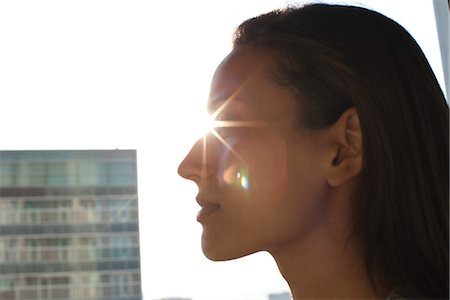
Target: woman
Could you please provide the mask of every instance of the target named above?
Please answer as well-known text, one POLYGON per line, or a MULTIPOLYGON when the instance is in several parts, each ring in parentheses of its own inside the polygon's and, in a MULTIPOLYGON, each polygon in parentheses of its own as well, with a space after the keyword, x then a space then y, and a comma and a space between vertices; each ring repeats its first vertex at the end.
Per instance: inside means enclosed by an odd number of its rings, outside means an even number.
POLYGON ((413 38, 397 23, 375 12, 362 8, 320 4, 276 11, 245 21, 235 32, 233 50, 219 66, 213 78, 208 105, 217 127, 196 143, 179 168, 180 175, 195 182, 200 189, 196 200, 202 208, 196 218, 203 225, 202 250, 211 260, 226 260, 240 257, 259 251, 268 251, 276 261, 281 273, 288 282, 294 299, 331 298, 351 299, 372 298, 448 298, 448 106, 426 59, 413 38))

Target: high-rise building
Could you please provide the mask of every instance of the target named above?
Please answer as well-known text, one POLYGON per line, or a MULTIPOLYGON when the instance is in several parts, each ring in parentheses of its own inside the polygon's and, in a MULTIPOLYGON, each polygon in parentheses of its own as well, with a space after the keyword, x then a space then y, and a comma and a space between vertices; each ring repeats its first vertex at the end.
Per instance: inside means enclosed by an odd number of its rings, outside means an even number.
POLYGON ((269 300, 291 300, 292 298, 290 293, 288 292, 285 292, 281 293, 277 293, 269 294, 269 300))
POLYGON ((17 299, 82 299, 87 300, 112 299, 142 300, 140 272, 136 150, 72 150, 70 151, 0 151, 0 300, 17 299))
POLYGON ((191 300, 190 298, 186 298, 172 297, 168 297, 170 298, 166 298, 156 299, 157 300, 191 300))

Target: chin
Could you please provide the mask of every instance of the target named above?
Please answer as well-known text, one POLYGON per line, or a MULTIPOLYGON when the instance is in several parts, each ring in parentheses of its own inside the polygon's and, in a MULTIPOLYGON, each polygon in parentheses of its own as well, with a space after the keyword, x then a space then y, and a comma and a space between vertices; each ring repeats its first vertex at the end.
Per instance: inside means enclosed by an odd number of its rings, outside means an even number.
POLYGON ((240 249, 236 247, 222 247, 215 245, 209 245, 203 242, 202 243, 202 250, 204 254, 209 260, 214 261, 223 261, 232 260, 243 257, 258 252, 258 250, 254 251, 245 251, 244 249, 240 249))
POLYGON ((234 259, 234 258, 227 256, 222 255, 218 255, 214 253, 208 252, 203 250, 205 257, 212 261, 217 261, 217 262, 230 260, 234 259))

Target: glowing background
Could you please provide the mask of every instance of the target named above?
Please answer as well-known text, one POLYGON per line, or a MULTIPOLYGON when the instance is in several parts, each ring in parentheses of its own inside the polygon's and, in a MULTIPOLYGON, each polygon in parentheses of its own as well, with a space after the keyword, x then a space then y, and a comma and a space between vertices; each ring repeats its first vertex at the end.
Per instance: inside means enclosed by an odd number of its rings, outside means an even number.
MULTIPOLYGON (((43 1, 0 1, 0 99, 2 104, 0 122, 2 133, 0 149, 138 149, 138 158, 143 294, 147 300, 171 296, 189 297, 196 300, 226 300, 266 299, 267 293, 287 290, 287 286, 279 274, 271 258, 265 253, 234 261, 219 263, 210 262, 203 257, 199 242, 201 227, 195 220, 198 207, 194 199, 196 191, 195 185, 179 178, 176 172, 177 166, 199 134, 201 126, 195 121, 203 118, 210 80, 215 67, 230 49, 232 32, 239 23, 247 18, 284 5, 286 1, 267 0, 243 1, 148 1, 47 0, 43 1)), ((395 19, 409 30, 422 46, 441 83, 443 79, 432 1, 388 0, 360 1, 365 4, 395 19)), ((241 177, 241 184, 245 185, 245 177, 241 177)))

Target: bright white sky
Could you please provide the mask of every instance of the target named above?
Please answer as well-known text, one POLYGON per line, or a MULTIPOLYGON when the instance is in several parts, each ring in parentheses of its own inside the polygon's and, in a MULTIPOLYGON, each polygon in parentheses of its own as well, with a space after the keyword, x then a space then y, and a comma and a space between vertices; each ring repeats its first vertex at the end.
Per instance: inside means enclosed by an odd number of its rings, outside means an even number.
MULTIPOLYGON (((178 177, 176 168, 199 134, 197 121, 203 115, 211 76, 218 63, 230 50, 232 32, 239 23, 248 18, 297 1, 266 0, 188 1, 80 0, 28 1, 0 1, 0 89, 2 138, 0 144, 0 149, 138 149, 138 159, 141 238, 142 279, 144 299, 149 300, 172 296, 189 297, 195 300, 266 300, 268 292, 282 292, 288 289, 270 256, 263 253, 230 262, 211 262, 204 258, 200 248, 201 226, 194 220, 199 207, 195 204, 196 186, 178 177)), ((432 1, 390 0, 360 0, 363 5, 379 11, 396 20, 411 32, 422 47, 443 87, 443 78, 432 1)))

